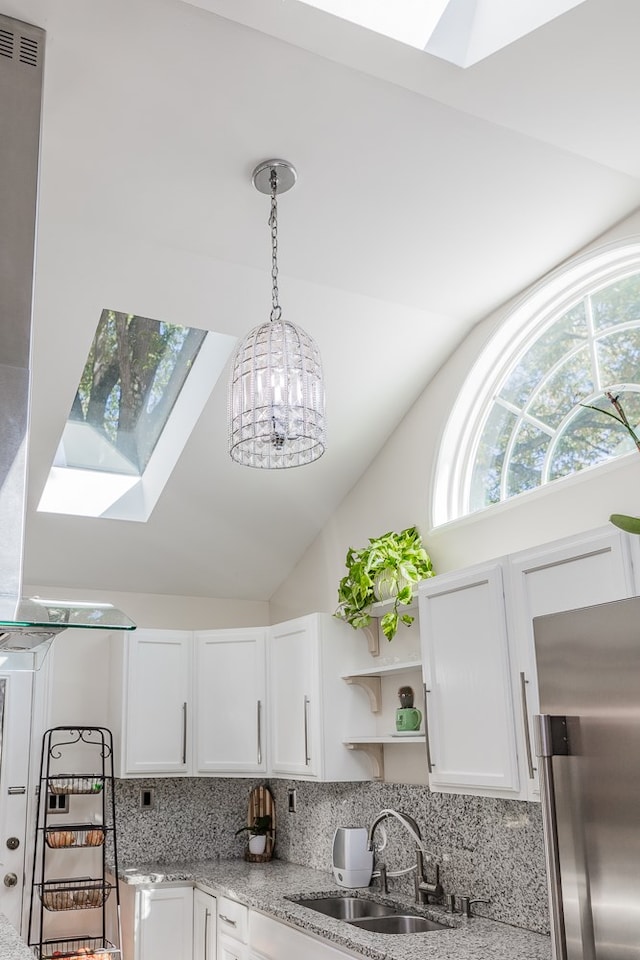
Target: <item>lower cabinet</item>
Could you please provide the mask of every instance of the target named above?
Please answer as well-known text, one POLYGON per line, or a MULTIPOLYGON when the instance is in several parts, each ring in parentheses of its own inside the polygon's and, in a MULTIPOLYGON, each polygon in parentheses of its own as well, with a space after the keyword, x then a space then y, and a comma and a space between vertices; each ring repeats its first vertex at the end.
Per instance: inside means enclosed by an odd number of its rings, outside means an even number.
POLYGON ((248 938, 248 924, 249 912, 246 906, 226 897, 219 897, 218 902, 218 925, 217 960, 248 960, 249 955, 248 938))
POLYGON ((193 952, 193 887, 163 886, 145 889, 139 887, 135 891, 135 902, 134 947, 133 960, 192 960, 193 952))
POLYGON ((249 954, 249 950, 247 944, 242 944, 231 938, 223 935, 218 938, 218 949, 217 960, 248 960, 249 954))
POLYGON ((193 960, 216 960, 216 928, 217 924, 216 897, 196 888, 193 892, 193 960))
POLYGON ((263 914, 251 910, 249 921, 249 950, 246 960, 339 960, 343 958, 356 956, 356 954, 340 950, 324 941, 317 939, 263 914))
POLYGON ((144 887, 120 883, 122 914, 122 930, 123 960, 216 960, 216 934, 217 924, 216 897, 191 886, 174 886, 167 884, 150 887, 144 887))
POLYGON ((167 884, 145 887, 121 883, 123 942, 123 960, 343 960, 361 955, 339 949, 325 941, 302 932, 271 917, 255 911, 229 897, 215 896, 190 886, 174 886, 167 884))

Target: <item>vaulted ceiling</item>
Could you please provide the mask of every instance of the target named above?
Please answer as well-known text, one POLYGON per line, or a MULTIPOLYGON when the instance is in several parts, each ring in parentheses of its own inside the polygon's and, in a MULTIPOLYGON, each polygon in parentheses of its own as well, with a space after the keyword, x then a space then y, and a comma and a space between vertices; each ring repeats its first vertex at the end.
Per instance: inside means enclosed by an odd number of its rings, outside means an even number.
POLYGON ((25 581, 45 585, 268 600, 440 365, 479 319, 637 207, 640 202, 640 140, 636 120, 640 65, 636 49, 640 26, 638 0, 589 0, 466 70, 292 0, 0 0, 0 12, 45 27, 47 40, 34 336, 34 372, 25 581), (308 330, 320 347, 325 368, 329 435, 325 457, 310 466, 288 471, 256 471, 232 464, 226 450, 226 376, 218 383, 150 519, 145 524, 40 514, 35 511, 103 307, 240 336, 269 316, 268 201, 250 186, 255 163, 275 155, 295 163, 300 181, 280 203, 280 293, 285 316, 308 330))

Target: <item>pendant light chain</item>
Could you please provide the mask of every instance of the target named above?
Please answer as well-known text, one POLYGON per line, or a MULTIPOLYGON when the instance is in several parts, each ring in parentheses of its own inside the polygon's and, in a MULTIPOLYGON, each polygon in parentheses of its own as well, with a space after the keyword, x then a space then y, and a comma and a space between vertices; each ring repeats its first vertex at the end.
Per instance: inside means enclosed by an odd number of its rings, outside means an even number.
POLYGON ((278 277, 278 234, 277 211, 277 191, 278 179, 276 170, 272 167, 270 176, 271 194, 271 209, 269 223, 271 230, 272 262, 271 276, 272 278, 272 307, 270 315, 270 321, 280 320, 282 311, 279 302, 278 277))

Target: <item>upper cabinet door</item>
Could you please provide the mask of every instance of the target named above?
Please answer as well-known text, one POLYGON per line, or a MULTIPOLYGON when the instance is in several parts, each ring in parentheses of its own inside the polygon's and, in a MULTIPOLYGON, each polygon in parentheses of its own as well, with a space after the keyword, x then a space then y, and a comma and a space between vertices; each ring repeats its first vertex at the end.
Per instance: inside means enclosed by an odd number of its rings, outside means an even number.
POLYGON ((318 649, 318 626, 316 617, 311 616, 283 623, 271 628, 269 636, 269 674, 271 769, 273 773, 304 777, 321 776, 320 685, 318 649))
POLYGON ((194 685, 195 723, 194 765, 196 773, 242 774, 263 773, 267 771, 266 716, 266 675, 265 628, 202 631, 195 635, 195 666, 194 685))
POLYGON ((539 795, 536 760, 533 747, 532 717, 539 712, 539 703, 535 657, 533 621, 535 617, 626 598, 634 594, 629 539, 626 535, 610 527, 509 556, 508 616, 515 656, 515 684, 521 701, 520 720, 525 747, 523 752, 526 768, 523 772, 529 783, 529 795, 533 800, 539 795))
POLYGON ((494 563, 474 567, 460 573, 440 575, 422 585, 419 592, 420 628, 426 689, 426 704, 431 765, 429 780, 431 788, 448 792, 482 793, 503 796, 518 794, 519 784, 510 668, 501 565, 494 563))
POLYGON ((124 703, 124 730, 123 741, 125 774, 186 774, 189 769, 188 749, 191 719, 189 715, 190 687, 190 650, 191 634, 185 631, 149 630, 140 629, 126 638, 124 652, 125 661, 126 693, 124 703))

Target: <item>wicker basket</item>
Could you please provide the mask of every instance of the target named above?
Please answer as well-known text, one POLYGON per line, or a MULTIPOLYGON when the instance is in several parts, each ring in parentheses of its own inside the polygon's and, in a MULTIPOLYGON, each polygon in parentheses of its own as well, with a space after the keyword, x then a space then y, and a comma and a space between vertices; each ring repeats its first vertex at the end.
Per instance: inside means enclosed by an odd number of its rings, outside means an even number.
POLYGON ((57 775, 53 777, 49 778, 49 789, 52 794, 96 794, 101 792, 103 788, 103 778, 98 776, 57 775))
POLYGON ((39 894, 43 904, 47 910, 56 912, 68 910, 91 909, 102 907, 111 892, 112 886, 99 880, 81 878, 69 880, 55 880, 39 885, 39 894))
POLYGON ((38 960, 68 960, 68 958, 83 958, 83 960, 108 960, 121 957, 121 951, 108 940, 91 938, 83 938, 81 939, 69 939, 43 942, 40 950, 40 945, 34 946, 34 953, 38 960))
POLYGON ((45 839, 47 846, 53 849, 76 847, 97 847, 103 845, 105 836, 104 828, 99 825, 88 825, 71 825, 64 828, 56 827, 48 827, 45 832, 45 839))

